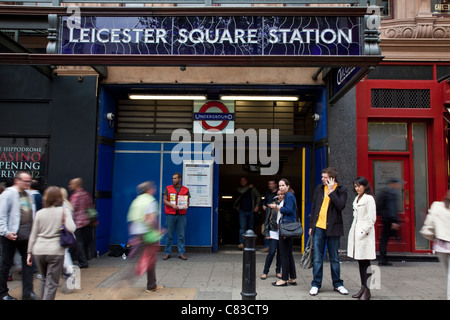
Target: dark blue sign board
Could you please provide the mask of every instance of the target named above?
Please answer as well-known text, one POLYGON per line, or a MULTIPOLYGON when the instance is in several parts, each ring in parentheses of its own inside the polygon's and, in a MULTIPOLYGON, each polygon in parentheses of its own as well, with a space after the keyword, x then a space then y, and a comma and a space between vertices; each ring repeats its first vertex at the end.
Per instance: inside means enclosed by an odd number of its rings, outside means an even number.
POLYGON ((329 103, 334 103, 338 100, 353 87, 353 86, 370 72, 370 67, 341 67, 339 68, 334 68, 330 71, 326 77, 331 77, 330 81, 328 81, 329 89, 329 103))
POLYGON ((184 55, 267 56, 277 55, 294 56, 310 55, 325 56, 363 56, 363 18, 352 16, 345 17, 333 16, 270 16, 266 17, 260 16, 157 16, 125 17, 113 16, 109 17, 81 16, 75 28, 69 17, 61 17, 60 29, 59 54, 82 54, 97 55, 106 54, 129 55, 184 55))

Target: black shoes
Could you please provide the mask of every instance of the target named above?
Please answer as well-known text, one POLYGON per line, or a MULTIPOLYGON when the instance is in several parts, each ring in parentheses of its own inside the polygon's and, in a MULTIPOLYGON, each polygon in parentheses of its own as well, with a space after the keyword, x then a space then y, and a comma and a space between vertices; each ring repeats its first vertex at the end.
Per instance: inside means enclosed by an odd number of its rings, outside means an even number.
MULTIPOLYGON (((22 300, 42 300, 39 297, 32 292, 28 295, 22 297, 22 300)), ((8 294, 7 294, 0 299, 2 300, 17 300, 17 299, 13 297, 8 294)))
POLYGON ((22 297, 22 300, 41 300, 36 294, 32 293, 29 294, 29 295, 22 297))

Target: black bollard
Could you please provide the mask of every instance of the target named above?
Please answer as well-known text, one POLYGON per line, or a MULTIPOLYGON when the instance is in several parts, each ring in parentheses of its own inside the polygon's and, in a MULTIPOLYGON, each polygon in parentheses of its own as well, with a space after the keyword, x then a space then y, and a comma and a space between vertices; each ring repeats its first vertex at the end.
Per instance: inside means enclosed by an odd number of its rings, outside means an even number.
POLYGON ((248 229, 243 235, 244 240, 243 261, 242 287, 242 300, 255 300, 257 294, 256 291, 256 258, 255 243, 257 236, 252 229, 248 229))

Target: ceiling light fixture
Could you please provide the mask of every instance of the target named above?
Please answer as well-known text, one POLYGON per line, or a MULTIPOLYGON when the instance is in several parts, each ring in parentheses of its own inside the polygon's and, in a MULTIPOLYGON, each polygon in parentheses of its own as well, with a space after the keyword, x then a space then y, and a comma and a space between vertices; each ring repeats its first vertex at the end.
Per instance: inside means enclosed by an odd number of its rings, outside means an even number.
POLYGON ((296 96, 253 96, 233 95, 221 95, 220 98, 222 100, 231 100, 252 101, 298 101, 300 97, 296 96))
POLYGON ((136 100, 205 100, 207 99, 206 95, 172 95, 150 94, 129 94, 129 99, 136 100))

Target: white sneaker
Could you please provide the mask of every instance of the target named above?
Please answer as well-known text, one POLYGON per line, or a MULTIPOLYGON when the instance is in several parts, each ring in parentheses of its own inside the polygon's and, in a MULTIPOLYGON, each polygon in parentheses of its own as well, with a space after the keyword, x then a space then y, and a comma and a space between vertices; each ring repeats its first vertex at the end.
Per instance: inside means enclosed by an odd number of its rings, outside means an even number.
POLYGON ((319 290, 318 288, 313 286, 310 290, 309 294, 312 296, 313 296, 317 295, 319 290))
POLYGON ((344 286, 339 286, 338 288, 334 288, 334 290, 339 292, 340 294, 344 295, 348 295, 349 292, 345 288, 344 286))

